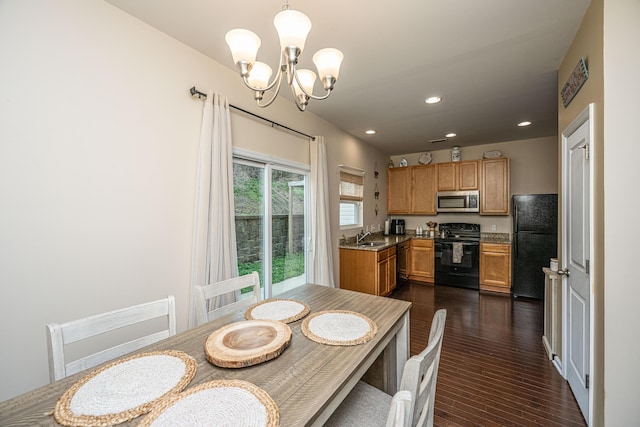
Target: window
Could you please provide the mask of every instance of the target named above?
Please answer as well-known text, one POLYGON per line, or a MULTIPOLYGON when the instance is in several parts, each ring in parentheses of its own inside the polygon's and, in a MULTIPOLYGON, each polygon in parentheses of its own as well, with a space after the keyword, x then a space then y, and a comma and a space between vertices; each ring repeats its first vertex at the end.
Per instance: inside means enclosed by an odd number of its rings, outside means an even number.
POLYGON ((363 176, 341 171, 340 174, 340 186, 339 190, 340 200, 340 228, 347 228, 361 227, 363 223, 362 214, 362 208, 364 189, 363 180, 363 176))

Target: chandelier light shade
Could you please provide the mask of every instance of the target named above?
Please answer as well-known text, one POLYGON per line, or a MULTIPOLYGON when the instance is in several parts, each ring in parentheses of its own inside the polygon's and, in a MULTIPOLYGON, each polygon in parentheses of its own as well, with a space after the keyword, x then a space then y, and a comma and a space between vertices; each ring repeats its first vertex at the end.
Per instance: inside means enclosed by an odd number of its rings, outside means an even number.
POLYGON ((311 29, 312 25, 308 17, 299 11, 291 10, 283 10, 276 15, 274 19, 274 25, 278 33, 282 50, 292 47, 299 49, 299 54, 303 51, 307 36, 311 29))
POLYGON ((261 45, 261 40, 256 34, 248 30, 242 29, 235 29, 230 31, 226 34, 225 39, 232 52, 233 59, 236 64, 240 62, 251 64, 255 62, 258 50, 261 45))
POLYGON ((312 26, 310 19, 301 12, 289 9, 289 5, 287 0, 282 9, 274 18, 274 23, 280 39, 281 55, 277 73, 271 82, 272 68, 262 62, 256 61, 257 53, 261 43, 260 38, 253 32, 243 29, 233 29, 226 34, 225 39, 231 51, 233 59, 244 82, 254 93, 254 98, 260 107, 267 107, 273 102, 278 94, 283 76, 287 75, 287 84, 291 87, 297 107, 303 112, 311 99, 322 100, 327 98, 331 93, 338 78, 343 55, 338 49, 330 48, 321 49, 313 55, 313 61, 316 66, 325 94, 315 96, 313 92, 316 76, 312 70, 297 69, 298 58, 303 52, 307 36, 312 26), (263 103, 264 93, 273 89, 273 93, 270 99, 263 103))

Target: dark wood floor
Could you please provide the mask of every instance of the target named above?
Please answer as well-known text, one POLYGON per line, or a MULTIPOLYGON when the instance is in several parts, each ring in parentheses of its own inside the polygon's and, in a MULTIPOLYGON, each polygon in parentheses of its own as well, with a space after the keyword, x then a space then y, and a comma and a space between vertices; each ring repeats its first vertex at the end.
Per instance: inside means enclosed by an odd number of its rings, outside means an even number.
POLYGON ((430 325, 434 312, 442 307, 448 310, 437 384, 434 426, 585 426, 583 418, 568 385, 548 359, 542 345, 543 307, 541 301, 517 299, 447 286, 429 286, 407 282, 398 286, 391 297, 412 301, 410 332, 411 355, 419 353, 427 344, 430 325))

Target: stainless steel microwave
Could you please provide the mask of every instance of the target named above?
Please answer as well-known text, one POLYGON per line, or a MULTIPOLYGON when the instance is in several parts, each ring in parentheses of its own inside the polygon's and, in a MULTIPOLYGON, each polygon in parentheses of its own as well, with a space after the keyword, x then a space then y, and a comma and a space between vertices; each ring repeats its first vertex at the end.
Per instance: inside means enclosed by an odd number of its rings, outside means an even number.
POLYGON ((437 192, 437 212, 479 212, 479 191, 475 190, 476 191, 459 191, 437 192))

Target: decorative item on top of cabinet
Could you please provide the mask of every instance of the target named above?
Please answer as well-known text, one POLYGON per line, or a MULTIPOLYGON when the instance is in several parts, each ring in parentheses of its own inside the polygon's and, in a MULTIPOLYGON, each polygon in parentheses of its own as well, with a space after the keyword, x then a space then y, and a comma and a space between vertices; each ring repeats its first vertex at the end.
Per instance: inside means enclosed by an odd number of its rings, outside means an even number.
POLYGON ((511 244, 487 243, 480 243, 480 290, 490 291, 504 293, 510 293, 511 289, 511 244))
POLYGON ((499 158, 483 159, 481 162, 481 186, 480 215, 509 215, 510 209, 510 162, 508 157, 500 157, 499 158))
POLYGON ((461 154, 460 147, 458 146, 453 146, 451 150, 451 161, 454 162, 459 162, 461 159, 461 154))
POLYGON ((464 161, 441 163, 436 164, 438 176, 438 180, 437 191, 444 191, 478 190, 479 186, 478 173, 478 160, 471 160, 469 161, 464 161))

